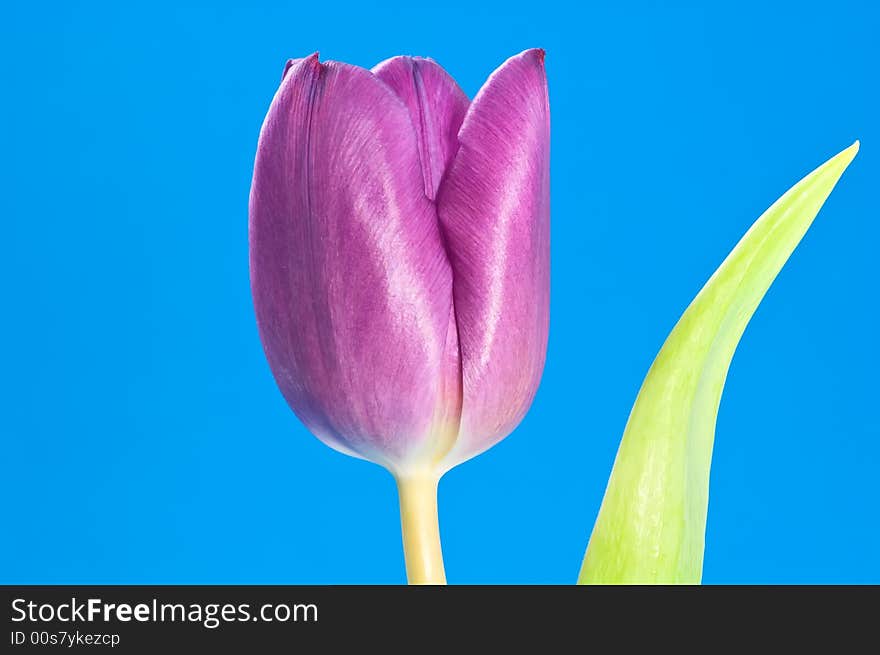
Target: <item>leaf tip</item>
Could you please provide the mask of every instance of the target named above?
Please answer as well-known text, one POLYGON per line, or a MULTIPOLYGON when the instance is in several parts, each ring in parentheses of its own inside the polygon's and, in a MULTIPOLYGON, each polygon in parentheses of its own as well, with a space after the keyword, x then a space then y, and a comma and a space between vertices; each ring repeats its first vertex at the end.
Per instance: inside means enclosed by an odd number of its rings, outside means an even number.
POLYGON ((836 156, 842 161, 844 166, 846 166, 854 159, 860 148, 860 142, 857 138, 853 144, 841 152, 836 156))

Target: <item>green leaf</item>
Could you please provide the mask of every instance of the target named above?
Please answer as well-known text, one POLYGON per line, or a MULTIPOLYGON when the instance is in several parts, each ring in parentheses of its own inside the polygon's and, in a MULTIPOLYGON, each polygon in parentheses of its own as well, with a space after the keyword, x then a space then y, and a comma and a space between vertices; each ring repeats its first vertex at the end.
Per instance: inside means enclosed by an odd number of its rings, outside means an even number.
POLYGON ((730 362, 745 327, 780 270, 805 233, 845 169, 857 153, 859 141, 817 168, 776 201, 752 226, 691 303, 666 340, 644 380, 626 426, 578 580, 579 584, 697 584, 701 581, 711 459, 717 411, 730 362))

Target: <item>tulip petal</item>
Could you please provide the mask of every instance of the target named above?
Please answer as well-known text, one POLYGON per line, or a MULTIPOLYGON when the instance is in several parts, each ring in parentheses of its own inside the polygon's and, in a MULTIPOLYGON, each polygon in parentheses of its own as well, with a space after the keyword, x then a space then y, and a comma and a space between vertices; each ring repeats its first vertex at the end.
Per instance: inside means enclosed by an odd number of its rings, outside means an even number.
POLYGON ((470 106, 459 134, 459 149, 442 182, 437 196, 438 212, 453 270, 453 293, 461 357, 463 394, 461 430, 457 442, 446 463, 451 466, 486 449, 508 434, 519 423, 533 400, 544 365, 548 328, 549 302, 549 112, 543 50, 529 50, 508 60, 493 73, 470 106))
POLYGON ((249 228, 251 284, 260 335, 275 379, 292 409, 318 438, 345 452, 376 461, 396 471, 425 456, 437 418, 451 413, 445 407, 456 402, 457 384, 444 379, 452 302, 452 279, 433 203, 425 197, 416 138, 407 108, 394 93, 367 70, 335 62, 319 63, 315 54, 290 66, 272 103, 260 135, 250 200, 249 228))
POLYGON ((785 194, 756 221, 694 299, 668 337, 647 374, 630 415, 580 573, 578 582, 608 584, 697 584, 701 582, 709 488, 709 478, 717 412, 727 373, 739 340, 758 305, 858 150, 858 141, 805 177, 785 194))
MULTIPOLYGON (((287 61, 283 69, 281 80, 283 81, 287 74, 292 68, 296 66, 304 60, 303 58, 294 58, 287 61)), ((319 57, 317 52, 311 56, 315 58, 319 57)))
POLYGON ((405 56, 398 56, 387 60, 374 67, 373 73, 396 93, 406 105, 409 110, 418 139, 419 156, 422 167, 426 195, 434 200, 442 177, 458 148, 458 134, 470 101, 452 77, 438 64, 431 59, 405 56))

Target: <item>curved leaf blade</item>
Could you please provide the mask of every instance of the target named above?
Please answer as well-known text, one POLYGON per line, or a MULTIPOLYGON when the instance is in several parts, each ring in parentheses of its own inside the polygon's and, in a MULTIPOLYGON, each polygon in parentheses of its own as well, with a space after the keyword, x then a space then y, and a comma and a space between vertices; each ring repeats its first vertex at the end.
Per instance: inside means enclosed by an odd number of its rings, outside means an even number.
POLYGON ((628 420, 579 576, 578 584, 699 584, 702 574, 710 469, 717 412, 730 362, 746 325, 773 281, 805 233, 845 169, 857 154, 858 141, 810 173, 775 202, 749 229, 685 311, 664 344, 646 376, 628 420))

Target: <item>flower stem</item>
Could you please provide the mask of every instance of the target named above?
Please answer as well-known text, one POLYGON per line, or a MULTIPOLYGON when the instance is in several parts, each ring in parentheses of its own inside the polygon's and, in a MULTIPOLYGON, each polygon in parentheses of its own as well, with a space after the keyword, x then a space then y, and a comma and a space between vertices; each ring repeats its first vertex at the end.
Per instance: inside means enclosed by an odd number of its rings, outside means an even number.
POLYGON ((397 476, 397 483, 400 501, 401 523, 408 584, 431 585, 446 584, 440 539, 437 503, 437 489, 438 479, 432 475, 397 476))

